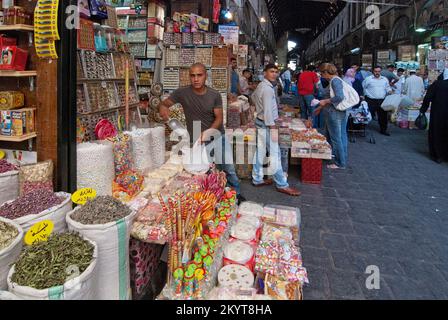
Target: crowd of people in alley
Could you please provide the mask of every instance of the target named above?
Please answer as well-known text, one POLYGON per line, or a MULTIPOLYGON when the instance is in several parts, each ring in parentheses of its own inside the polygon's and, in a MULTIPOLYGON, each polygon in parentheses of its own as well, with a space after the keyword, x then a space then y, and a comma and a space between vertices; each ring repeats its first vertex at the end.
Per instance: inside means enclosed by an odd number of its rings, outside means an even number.
MULTIPOLYGON (((328 165, 328 169, 346 169, 348 162, 348 139, 347 128, 349 117, 363 108, 365 108, 366 117, 379 122, 379 134, 390 137, 389 122, 392 113, 382 107, 387 96, 394 95, 406 97, 412 101, 423 101, 420 113, 422 117, 431 105, 430 123, 428 132, 430 157, 438 163, 448 160, 448 69, 430 87, 427 74, 418 70, 406 70, 389 65, 385 68, 377 66, 370 70, 354 64, 345 71, 330 63, 324 63, 317 67, 312 65, 307 66, 304 71, 295 72, 288 67, 278 72, 276 82, 271 84, 274 90, 278 95, 287 94, 295 95, 298 99, 301 110, 301 118, 311 120, 313 127, 324 130, 332 147, 334 162, 328 165), (348 109, 346 104, 349 98, 353 98, 353 91, 359 99, 348 109)), ((253 73, 249 69, 243 70, 242 75, 238 75, 236 60, 233 60, 232 85, 232 93, 236 95, 244 95, 254 101, 254 95, 257 91, 259 81, 255 81, 253 73)))

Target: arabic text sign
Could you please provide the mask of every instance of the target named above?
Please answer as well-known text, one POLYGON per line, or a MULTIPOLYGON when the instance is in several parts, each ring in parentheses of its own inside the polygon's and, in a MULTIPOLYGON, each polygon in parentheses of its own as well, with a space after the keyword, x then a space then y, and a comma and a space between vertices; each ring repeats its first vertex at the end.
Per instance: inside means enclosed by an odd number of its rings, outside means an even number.
POLYGON ((31 227, 25 235, 24 240, 26 245, 31 245, 41 241, 47 241, 52 232, 54 227, 54 223, 50 220, 46 220, 38 222, 31 227))
POLYGON ((223 38, 224 39, 224 43, 229 45, 230 44, 237 46, 239 42, 239 27, 237 26, 233 26, 219 25, 219 32, 223 38))
POLYGON ((96 196, 96 190, 91 188, 82 188, 84 189, 80 189, 74 193, 73 194, 71 198, 73 203, 80 205, 84 205, 87 201, 87 200, 94 199, 96 196))

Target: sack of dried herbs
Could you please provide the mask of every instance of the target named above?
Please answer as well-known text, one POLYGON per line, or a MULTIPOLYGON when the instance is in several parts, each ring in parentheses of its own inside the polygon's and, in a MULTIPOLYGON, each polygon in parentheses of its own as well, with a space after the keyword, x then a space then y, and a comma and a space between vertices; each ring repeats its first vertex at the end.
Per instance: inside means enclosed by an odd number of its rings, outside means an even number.
POLYGON ((16 259, 20 254, 22 247, 23 230, 20 225, 15 222, 11 220, 0 217, 0 290, 4 290, 7 289, 7 277, 10 266, 16 259))
POLYGON ((98 248, 95 242, 76 233, 67 232, 51 235, 47 241, 24 247, 19 257, 9 271, 7 281, 9 291, 19 298, 34 300, 90 300, 95 299, 94 292, 94 284, 97 267, 98 248))
POLYGON ((66 218, 69 230, 75 231, 96 242, 98 246, 98 250, 99 254, 98 259, 95 286, 95 299, 104 300, 126 300, 131 298, 130 292, 129 248, 130 230, 134 219, 137 212, 132 210, 121 202, 109 196, 100 196, 88 202, 84 206, 76 208, 68 214, 66 218))
POLYGON ((0 160, 0 205, 8 201, 16 199, 19 195, 19 173, 18 168, 14 165, 10 163, 5 160, 0 160))
POLYGON ((16 199, 16 200, 7 202, 0 207, 0 217, 11 219, 18 223, 23 229, 25 233, 37 222, 45 220, 52 220, 54 224, 53 233, 63 232, 67 230, 67 227, 65 219, 66 214, 72 209, 71 194, 63 192, 59 192, 55 193, 45 189, 37 189, 39 190, 34 190, 16 199))

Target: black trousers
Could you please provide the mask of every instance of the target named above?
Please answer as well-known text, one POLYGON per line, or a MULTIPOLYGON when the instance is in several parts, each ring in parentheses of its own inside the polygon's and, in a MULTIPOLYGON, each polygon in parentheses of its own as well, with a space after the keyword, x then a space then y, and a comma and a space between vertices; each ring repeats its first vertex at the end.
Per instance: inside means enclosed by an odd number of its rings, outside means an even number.
POLYGON ((388 112, 383 110, 381 107, 382 102, 383 103, 384 99, 372 99, 368 97, 366 97, 366 102, 368 103, 369 109, 372 115, 377 114, 379 124, 381 133, 382 132, 386 132, 387 131, 388 121, 388 112))

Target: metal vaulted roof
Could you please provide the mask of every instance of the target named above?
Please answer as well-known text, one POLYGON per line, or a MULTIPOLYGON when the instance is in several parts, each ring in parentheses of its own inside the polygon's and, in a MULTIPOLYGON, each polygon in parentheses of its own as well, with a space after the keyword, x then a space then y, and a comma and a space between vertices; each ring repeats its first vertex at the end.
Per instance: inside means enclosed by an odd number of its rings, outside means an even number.
POLYGON ((287 31, 293 31, 297 29, 305 33, 307 28, 311 29, 309 33, 315 36, 325 29, 328 25, 346 5, 346 1, 330 0, 265 0, 267 4, 272 22, 276 38, 278 38, 287 31))

